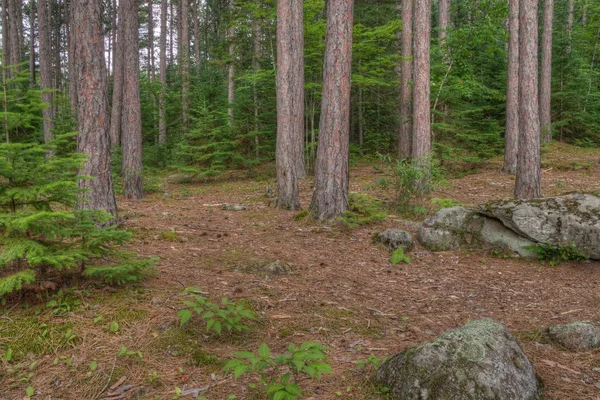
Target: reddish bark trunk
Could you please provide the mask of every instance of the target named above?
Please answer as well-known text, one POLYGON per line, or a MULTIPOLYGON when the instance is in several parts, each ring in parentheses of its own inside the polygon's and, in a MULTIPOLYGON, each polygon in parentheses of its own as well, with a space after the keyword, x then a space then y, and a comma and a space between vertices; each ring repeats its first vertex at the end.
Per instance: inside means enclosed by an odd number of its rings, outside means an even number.
POLYGON ((519 145, 515 192, 515 197, 521 199, 541 197, 540 145, 540 127, 538 95, 538 0, 520 0, 519 38, 519 145))
POLYGON ((412 57, 413 45, 413 37, 412 33, 413 23, 412 18, 413 0, 402 0, 402 11, 401 15, 402 21, 401 65, 400 110, 399 156, 402 160, 410 157, 412 153, 412 89, 413 69, 412 71, 413 63, 412 57))
POLYGON ((353 15, 353 0, 330 0, 328 4, 326 41, 321 118, 319 129, 319 143, 315 168, 315 187, 311 206, 311 210, 318 220, 327 220, 341 215, 347 209, 349 200, 349 141, 351 78, 353 15))
POLYGON ((544 0, 543 32, 542 35, 542 51, 540 89, 540 119, 542 136, 542 140, 546 143, 551 142, 552 138, 551 98, 552 70, 552 48, 553 26, 553 20, 554 0, 544 0))
POLYGON ((517 159, 519 135, 519 41, 519 0, 510 0, 509 9, 509 34, 508 57, 507 97, 506 112, 505 154, 504 161, 504 171, 515 175, 517 167, 517 159))
POLYGON ((304 126, 304 50, 303 27, 303 2, 299 0, 278 0, 277 5, 277 148, 276 156, 277 164, 278 207, 286 209, 296 210, 300 208, 299 193, 299 180, 304 174, 303 144, 304 126))
POLYGON ((81 170, 81 175, 92 177, 80 182, 80 186, 88 189, 80 206, 85 209, 104 210, 114 215, 117 211, 112 182, 110 160, 110 148, 108 102, 108 91, 104 50, 104 46, 102 4, 102 0, 78 0, 73 3, 73 43, 75 76, 83 78, 75 81, 78 94, 78 125, 79 129, 78 144, 78 151, 87 155, 88 159, 81 170))

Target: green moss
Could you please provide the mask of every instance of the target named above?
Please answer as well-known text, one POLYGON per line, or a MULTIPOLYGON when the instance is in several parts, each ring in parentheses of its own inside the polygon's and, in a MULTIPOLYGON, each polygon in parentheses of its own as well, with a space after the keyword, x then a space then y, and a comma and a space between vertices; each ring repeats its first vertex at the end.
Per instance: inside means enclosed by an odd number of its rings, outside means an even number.
POLYGON ((178 242, 181 240, 180 239, 177 233, 172 231, 163 231, 165 232, 161 232, 160 237, 161 240, 173 242, 178 242))
MULTIPOLYGON (((13 353, 13 361, 19 361, 25 358, 28 354, 39 355, 45 355, 54 353, 59 350, 70 346, 73 343, 67 339, 66 332, 73 329, 73 323, 60 323, 44 322, 35 317, 27 317, 23 318, 18 315, 12 315, 11 318, 0 319, 0 352, 3 353, 10 348, 13 353)), ((71 333, 76 335, 76 331, 71 333)))

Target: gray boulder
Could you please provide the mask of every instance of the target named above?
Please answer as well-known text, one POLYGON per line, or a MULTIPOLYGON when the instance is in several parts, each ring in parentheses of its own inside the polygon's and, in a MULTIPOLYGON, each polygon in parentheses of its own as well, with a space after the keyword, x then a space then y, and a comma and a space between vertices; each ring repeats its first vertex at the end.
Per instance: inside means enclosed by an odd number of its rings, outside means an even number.
POLYGON ((392 252, 400 248, 407 252, 411 251, 414 245, 413 238, 411 234, 403 230, 395 229, 391 229, 380 233, 376 233, 373 238, 374 242, 383 244, 392 252))
POLYGON ((514 338, 502 324, 489 320, 471 321, 463 327, 443 334, 434 340, 408 349, 385 362, 377 371, 375 380, 389 388, 392 400, 488 400, 530 400, 543 398, 541 385, 534 368, 514 338))
POLYGON ((575 322, 570 324, 550 327, 548 331, 551 339, 560 345, 574 352, 586 351, 600 347, 600 328, 589 322, 575 322))
POLYGON ((507 227, 518 234, 535 242, 547 245, 564 247, 572 245, 587 258, 600 259, 600 197, 590 194, 573 193, 565 196, 528 200, 512 200, 494 201, 480 207, 480 211, 486 215, 499 220, 507 227))
POLYGON ((418 241, 427 249, 433 251, 449 251, 461 248, 478 249, 496 249, 517 254, 524 257, 535 257, 535 253, 528 248, 534 244, 531 240, 521 237, 498 221, 487 217, 476 210, 459 206, 440 210, 435 216, 426 220, 420 228, 418 234, 418 241))

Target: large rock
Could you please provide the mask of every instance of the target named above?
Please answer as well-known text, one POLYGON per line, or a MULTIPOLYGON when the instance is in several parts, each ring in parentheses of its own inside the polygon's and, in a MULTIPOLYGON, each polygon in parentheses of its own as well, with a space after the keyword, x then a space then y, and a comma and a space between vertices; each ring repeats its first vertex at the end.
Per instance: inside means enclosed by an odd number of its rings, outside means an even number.
POLYGON ((411 251, 414 245, 412 235, 408 232, 398 229, 391 229, 380 233, 376 233, 373 238, 374 242, 383 244, 392 252, 400 248, 407 252, 411 251))
POLYGON ((502 324, 489 320, 481 320, 471 322, 456 330, 447 332, 432 341, 410 348, 386 361, 377 371, 376 380, 389 388, 392 400, 493 400, 530 400, 543 398, 541 386, 534 368, 514 338, 502 324))
POLYGON ((434 216, 426 220, 420 228, 418 234, 419 241, 426 249, 434 251, 447 251, 461 248, 480 249, 496 249, 516 253, 524 257, 535 257, 535 253, 528 248, 535 244, 528 239, 521 237, 506 227, 497 220, 486 217, 476 210, 458 206, 441 210, 434 216))
POLYGON ((552 340, 569 350, 576 352, 594 349, 600 346, 600 328, 589 322, 575 322, 570 324, 564 325, 553 326, 549 328, 548 332, 552 340))
POLYGON ((563 247, 572 245, 585 256, 592 259, 600 259, 600 197, 590 194, 575 193, 564 196, 529 200, 508 200, 491 202, 481 207, 481 212, 500 221, 506 226, 520 235, 538 243, 563 247))

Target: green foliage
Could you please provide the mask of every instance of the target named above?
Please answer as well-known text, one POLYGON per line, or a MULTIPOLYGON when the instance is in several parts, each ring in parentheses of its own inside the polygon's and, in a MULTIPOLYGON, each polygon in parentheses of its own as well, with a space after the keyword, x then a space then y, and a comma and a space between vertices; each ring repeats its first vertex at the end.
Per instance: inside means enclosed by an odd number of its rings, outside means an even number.
POLYGON ((290 344, 286 353, 279 355, 272 355, 269 346, 263 343, 256 353, 245 351, 235 353, 236 358, 228 362, 224 368, 226 372, 233 373, 235 379, 245 374, 250 373, 257 377, 260 385, 264 386, 267 397, 274 400, 294 400, 302 397, 302 392, 299 384, 302 379, 315 379, 319 382, 323 375, 332 372, 331 366, 326 363, 327 359, 324 348, 320 343, 306 342, 298 346, 290 344))
POLYGON ((347 210, 340 218, 342 223, 349 228, 355 228, 369 224, 383 221, 387 216, 386 212, 383 209, 383 203, 380 201, 368 195, 364 194, 352 193, 350 197, 349 205, 347 210))
POLYGON ((557 246, 542 244, 538 243, 527 248, 534 251, 539 259, 543 261, 548 261, 551 266, 557 265, 565 261, 579 261, 577 262, 587 261, 587 257, 582 254, 575 246, 574 244, 570 244, 567 246, 557 246))
POLYGON ((194 288, 188 288, 183 292, 189 300, 184 301, 185 308, 178 311, 178 315, 180 319, 180 326, 186 325, 195 313, 201 317, 206 323, 206 331, 213 331, 216 335, 221 336, 223 329, 229 332, 243 332, 251 330, 246 324, 244 320, 256 320, 255 313, 246 308, 243 303, 237 303, 225 298, 221 298, 221 304, 216 304, 197 294, 198 289, 194 288))
POLYGON ((442 209, 455 207, 457 206, 461 206, 461 204, 452 199, 448 198, 434 198, 429 201, 435 206, 436 206, 436 211, 438 211, 442 209))
POLYGON ((400 263, 410 264, 411 263, 411 259, 406 255, 405 254, 403 249, 401 248, 397 248, 392 254, 390 260, 391 264, 396 265, 400 263))
POLYGON ((370 355, 367 359, 364 359, 356 361, 357 366, 361 369, 366 369, 371 367, 375 369, 378 369, 386 360, 385 358, 381 358, 374 355, 370 355))
POLYGON ((5 143, 0 146, 0 297, 22 290, 24 286, 42 282, 54 276, 68 273, 81 273, 85 276, 97 278, 112 284, 121 284, 138 280, 152 269, 153 260, 136 260, 132 255, 116 250, 114 246, 123 245, 132 235, 109 224, 113 217, 104 212, 78 209, 77 204, 82 192, 78 185, 77 172, 85 157, 75 152, 62 155, 48 156, 48 152, 55 147, 20 143, 5 143), (118 263, 110 266, 99 266, 97 261, 110 259, 118 263))

